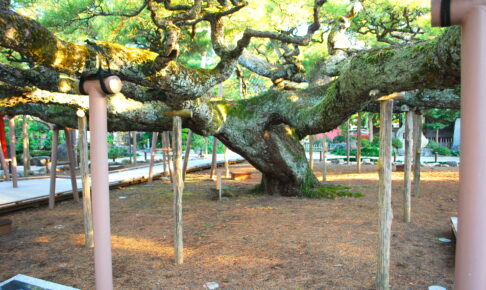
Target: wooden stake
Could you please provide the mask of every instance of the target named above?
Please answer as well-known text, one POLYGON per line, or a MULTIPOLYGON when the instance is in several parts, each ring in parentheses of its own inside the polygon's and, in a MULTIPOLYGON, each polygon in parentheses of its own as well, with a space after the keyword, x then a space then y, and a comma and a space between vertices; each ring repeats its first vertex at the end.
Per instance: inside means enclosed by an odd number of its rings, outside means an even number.
POLYGON ((173 172, 172 167, 173 169, 172 162, 172 155, 170 134, 167 130, 165 133, 166 146, 167 150, 167 158, 168 162, 167 162, 169 173, 170 179, 173 184, 174 181, 173 176, 173 172))
POLYGON ((68 156, 68 160, 70 169, 70 173, 72 188, 73 197, 76 202, 80 202, 79 197, 76 179, 75 168, 76 167, 74 157, 75 154, 74 149, 71 138, 71 132, 70 134, 71 129, 66 128, 65 130, 64 128, 65 135, 66 145, 68 156))
POLYGON ((309 165, 311 170, 313 170, 314 166, 313 153, 313 145, 315 140, 313 135, 309 136, 309 165))
POLYGON ((368 125, 369 141, 370 143, 373 142, 374 135, 373 128, 373 115, 370 113, 369 112, 368 119, 368 125))
POLYGON ((356 136, 357 144, 357 151, 356 155, 357 167, 357 172, 360 173, 361 171, 361 132, 362 124, 361 126, 362 120, 362 116, 361 112, 358 112, 357 123, 357 138, 356 136))
POLYGON ((57 150, 59 138, 59 130, 57 126, 54 126, 52 137, 51 148, 51 159, 50 180, 50 185, 49 204, 49 208, 53 210, 55 203, 56 178, 57 158, 57 150))
POLYGON ((23 160, 24 176, 29 176, 30 174, 30 162, 29 141, 29 136, 28 131, 27 116, 23 114, 23 122, 22 126, 23 136, 23 160))
POLYGON ((10 151, 11 167, 12 175, 12 184, 14 188, 18 188, 18 184, 17 177, 18 179, 17 170, 16 147, 15 126, 15 116, 11 116, 9 119, 9 123, 10 151))
POLYGON ((405 121, 405 145, 404 168, 404 222, 408 224, 411 220, 411 170, 412 164, 413 144, 413 115, 414 115, 412 111, 407 111, 405 121))
POLYGON ((85 241, 85 248, 91 248, 94 246, 93 233, 93 226, 92 211, 91 200, 90 179, 89 174, 88 153, 87 130, 87 122, 84 111, 78 110, 77 114, 78 118, 79 141, 80 149, 80 169, 82 185, 83 199, 83 213, 84 219, 85 241))
POLYGON ((187 168, 190 156, 191 145, 192 141, 192 131, 190 130, 189 129, 186 144, 186 150, 184 158, 183 169, 183 180, 185 180, 187 168))
POLYGON ((212 160, 210 172, 210 178, 213 179, 213 176, 215 172, 217 165, 217 142, 218 142, 217 138, 213 136, 213 145, 212 160))
POLYGON ((327 158, 328 146, 326 134, 324 134, 323 139, 323 153, 322 172, 322 181, 325 182, 327 181, 327 158))
POLYGON ((222 179, 221 172, 219 171, 217 171, 216 186, 217 191, 218 189, 219 201, 221 201, 222 197, 222 179))
POLYGON ((350 127, 350 123, 349 119, 347 119, 346 124, 346 148, 347 164, 350 164, 350 133, 349 135, 350 127))
POLYGON ((421 148, 422 126, 422 114, 419 112, 415 112, 415 115, 413 127, 413 134, 414 138, 413 143, 413 147, 415 152, 413 170, 413 197, 420 197, 420 189, 421 157, 421 148))
POLYGON ((167 150, 166 143, 166 136, 164 132, 162 132, 161 135, 162 152, 163 162, 163 175, 165 176, 169 176, 169 174, 167 166, 168 154, 166 150, 167 150))
POLYGON ((391 204, 391 150, 392 144, 391 140, 392 132, 392 124, 393 100, 380 101, 380 154, 378 167, 379 173, 379 224, 378 267, 376 278, 376 289, 390 289, 389 280, 390 254, 391 229, 393 214, 391 204))
POLYGON ((224 162, 225 172, 225 176, 226 178, 230 178, 229 159, 228 161, 228 150, 226 146, 224 146, 224 162))
POLYGON ((2 147, 3 146, 1 138, 0 139, 0 159, 1 165, 3 169, 4 177, 6 181, 10 180, 9 175, 9 169, 3 152, 2 147))
POLYGON ((151 153, 150 157, 149 174, 149 175, 147 183, 149 184, 152 183, 153 179, 154 171, 154 165, 156 149, 156 145, 158 137, 158 132, 153 132, 152 135, 151 153))
POLYGON ((136 164, 137 162, 137 132, 133 132, 133 164, 136 164))
POLYGON ((184 184, 182 177, 182 139, 181 135, 182 123, 181 117, 175 116, 177 117, 173 117, 173 136, 174 160, 173 188, 174 192, 174 219, 175 225, 174 248, 174 255, 176 264, 183 264, 183 234, 182 211, 182 196, 183 192, 184 184))

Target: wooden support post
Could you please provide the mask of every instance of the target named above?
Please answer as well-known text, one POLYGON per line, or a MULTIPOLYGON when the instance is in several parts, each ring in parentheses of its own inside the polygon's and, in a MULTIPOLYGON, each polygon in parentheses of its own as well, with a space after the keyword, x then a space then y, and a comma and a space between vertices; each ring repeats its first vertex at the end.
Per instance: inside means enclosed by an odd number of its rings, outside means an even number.
POLYGON ((10 179, 9 176, 10 175, 9 172, 8 163, 7 165, 6 159, 3 152, 2 147, 3 146, 1 138, 0 139, 0 161, 3 171, 5 180, 7 181, 10 179))
POLYGON ((210 172, 210 177, 212 180, 217 166, 217 142, 218 142, 217 138, 213 136, 213 145, 212 160, 210 172))
POLYGON ((421 148, 422 126, 422 114, 416 110, 413 125, 413 146, 415 154, 413 162, 413 197, 420 197, 420 183, 421 161, 421 148))
POLYGON ((56 179, 57 157, 57 150, 59 138, 59 128, 56 126, 54 126, 52 137, 51 148, 51 159, 50 180, 50 186, 49 203, 49 207, 50 209, 54 208, 55 202, 56 179))
POLYGON ((190 156, 191 145, 192 141, 192 132, 190 129, 188 132, 186 144, 186 150, 184 158, 183 169, 183 180, 185 180, 186 174, 187 169, 190 156))
POLYGON ((393 100, 380 101, 380 153, 378 169, 379 173, 379 218, 378 257, 376 281, 376 288, 381 290, 384 289, 390 289, 389 280, 390 254, 391 229, 393 214, 391 204, 391 170, 392 164, 391 160, 392 134, 392 124, 393 100))
POLYGON ((168 159, 166 143, 165 137, 166 137, 164 132, 163 132, 159 135, 161 135, 162 153, 163 167, 163 175, 165 176, 169 176, 167 165, 167 159, 168 159))
POLYGON ((77 185, 76 179, 75 168, 76 167, 74 157, 75 153, 72 140, 71 136, 72 138, 71 129, 66 128, 65 130, 64 128, 66 143, 66 147, 68 155, 69 166, 70 170, 70 176, 71 180, 73 197, 76 202, 80 202, 77 185))
POLYGON ((165 133, 164 131, 166 143, 167 161, 168 161, 167 164, 168 169, 171 182, 174 182, 173 176, 173 172, 172 167, 173 169, 172 162, 172 157, 171 142, 170 135, 169 131, 166 131, 165 133))
POLYGON ((174 219, 175 225, 174 248, 174 255, 176 264, 183 264, 183 234, 182 211, 182 196, 183 192, 184 184, 182 177, 182 139, 181 135, 182 123, 181 117, 175 116, 173 119, 173 136, 174 160, 173 184, 174 196, 174 219))
POLYGON ((219 171, 217 171, 216 186, 217 191, 218 189, 218 200, 221 201, 222 197, 222 179, 221 172, 219 171))
POLYGON ((357 123, 357 137, 356 135, 357 147, 356 157, 357 165, 357 172, 360 173, 361 171, 361 139, 362 117, 362 113, 360 112, 358 112, 357 123))
POLYGON ((413 118, 414 113, 410 110, 406 112, 405 125, 405 145, 404 168, 404 222, 408 224, 411 220, 411 171, 412 167, 413 147, 413 118))
POLYGON ((229 160, 228 157, 228 149, 225 145, 224 148, 224 160, 225 174, 225 178, 230 178, 229 160))
POLYGON ((208 137, 204 137, 205 142, 204 153, 206 155, 208 155, 208 144, 209 142, 208 137))
POLYGON ((87 122, 84 111, 78 109, 77 113, 78 119, 80 158, 80 169, 82 185, 83 199, 83 213, 84 219, 85 241, 85 248, 91 248, 94 246, 93 233, 93 224, 92 213, 91 198, 90 179, 89 174, 88 153, 87 130, 87 122))
POLYGON ((345 135, 346 143, 346 153, 347 159, 346 157, 347 163, 348 164, 350 164, 350 121, 351 120, 347 119, 346 124, 346 137, 345 135))
POLYGON ((152 183, 153 179, 154 171, 154 166, 156 149, 156 145, 158 137, 158 132, 153 132, 152 135, 151 153, 150 158, 149 173, 148 180, 148 184, 152 183))
POLYGON ((328 147, 327 138, 326 134, 323 134, 323 150, 322 148, 323 152, 322 171, 322 181, 325 182, 327 181, 327 155, 328 147))
POLYGON ((370 112, 368 115, 368 127, 369 139, 368 139, 370 143, 373 142, 374 137, 373 134, 374 136, 373 127, 373 116, 370 112))
POLYGON ((136 164, 137 162, 137 132, 133 132, 133 164, 136 164))
POLYGON ((313 151, 313 145, 315 140, 313 135, 309 136, 309 165, 311 170, 315 169, 314 168, 313 151))
POLYGON ((29 142, 28 125, 27 120, 27 116, 23 114, 23 122, 22 126, 23 136, 23 168, 24 176, 29 176, 30 174, 30 159, 29 142))
POLYGON ((17 179, 18 177, 17 172, 17 168, 16 147, 15 126, 15 116, 11 116, 9 119, 9 127, 10 149, 11 168, 12 180, 12 184, 14 188, 18 188, 18 183, 17 179))

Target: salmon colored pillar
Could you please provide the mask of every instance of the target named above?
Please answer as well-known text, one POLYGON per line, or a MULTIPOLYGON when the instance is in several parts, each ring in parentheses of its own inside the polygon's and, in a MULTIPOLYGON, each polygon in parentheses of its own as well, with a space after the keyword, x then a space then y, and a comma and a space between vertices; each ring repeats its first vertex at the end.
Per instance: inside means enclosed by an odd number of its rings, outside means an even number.
POLYGON ((434 25, 447 26, 457 24, 462 25, 461 68, 461 158, 459 208, 458 233, 457 238, 455 272, 455 289, 461 290, 478 289, 486 289, 486 189, 485 185, 486 177, 486 132, 484 128, 486 121, 486 0, 433 0, 432 5, 432 20, 434 25))
POLYGON ((462 120, 461 133, 461 159, 460 178, 459 217, 456 264, 456 289, 486 289, 486 189, 485 185, 486 175, 486 133, 484 129, 486 121, 486 6, 480 6, 475 9, 471 9, 465 18, 462 26, 461 79, 462 92, 461 105, 461 116, 462 120))
MULTIPOLYGON (((96 281, 96 289, 101 290, 113 290, 111 243, 110 216, 108 166, 107 125, 107 100, 106 95, 101 88, 99 80, 86 80, 83 85, 83 90, 89 94, 89 122, 91 145, 91 168, 92 190, 92 206, 93 214, 95 269, 96 281)), ((105 87, 111 93, 116 93, 121 91, 121 82, 119 78, 115 76, 111 76, 104 79, 105 87)))

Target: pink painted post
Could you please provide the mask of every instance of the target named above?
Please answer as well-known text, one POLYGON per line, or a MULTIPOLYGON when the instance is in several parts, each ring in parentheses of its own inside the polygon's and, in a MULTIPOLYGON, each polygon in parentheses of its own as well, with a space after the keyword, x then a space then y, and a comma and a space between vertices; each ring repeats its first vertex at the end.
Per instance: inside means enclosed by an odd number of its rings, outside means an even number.
MULTIPOLYGON (((86 80, 83 85, 83 89, 89 94, 89 123, 91 142, 91 158, 92 196, 94 236, 95 248, 94 246, 95 263, 96 289, 101 290, 109 290, 113 289, 111 244, 110 217, 108 166, 107 125, 107 100, 105 94, 102 90, 99 80, 86 80)), ((104 83, 107 89, 112 93, 120 92, 121 88, 121 80, 115 76, 110 76, 104 79, 104 83)))
POLYGON ((462 119, 461 134, 461 155, 459 209, 459 218, 456 253, 455 289, 486 289, 486 190, 484 186, 484 180, 486 180, 486 152, 483 147, 486 142, 486 133, 482 125, 486 123, 486 84, 483 80, 486 76, 486 0, 458 0, 446 1, 432 0, 432 23, 437 26, 447 26, 461 23, 462 29, 461 68, 461 115, 462 119))

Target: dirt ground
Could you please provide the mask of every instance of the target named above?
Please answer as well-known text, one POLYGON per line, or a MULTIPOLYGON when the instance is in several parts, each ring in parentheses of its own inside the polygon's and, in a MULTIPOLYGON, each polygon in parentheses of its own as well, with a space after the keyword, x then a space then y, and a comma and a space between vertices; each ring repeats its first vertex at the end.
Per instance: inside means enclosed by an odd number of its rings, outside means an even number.
MULTIPOLYGON (((158 179, 153 185, 133 185, 110 191, 114 281, 115 289, 202 289, 206 282, 215 282, 225 289, 373 289, 376 266, 376 251, 378 222, 377 197, 378 178, 375 166, 365 166, 363 173, 356 175, 354 167, 333 165, 329 170, 328 180, 335 183, 352 186, 353 190, 364 194, 363 198, 308 199, 263 195, 253 195, 248 193, 261 177, 255 170, 254 178, 243 181, 225 181, 226 190, 237 195, 218 202, 209 198, 215 186, 205 171, 188 174, 183 202, 184 208, 184 264, 178 266, 173 263, 173 229, 171 184, 158 179)), ((403 173, 393 173, 393 203, 394 215, 391 260, 391 284, 393 289, 424 289, 431 285, 441 285, 449 289, 453 287, 454 255, 454 243, 440 243, 436 238, 443 237, 452 239, 449 217, 457 215, 458 168, 424 168, 422 175, 422 195, 412 199, 412 224, 404 224, 402 207, 403 173)), ((0 281, 20 273, 83 289, 94 289, 93 250, 84 248, 82 208, 73 201, 60 202, 52 212, 45 207, 20 211, 6 215, 14 221, 14 233, 0 237, 0 281)), ((232 170, 254 170, 248 164, 232 165, 232 170)))

